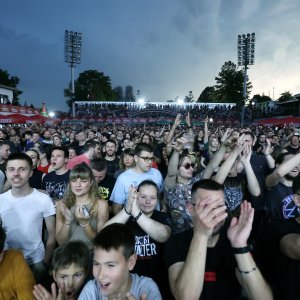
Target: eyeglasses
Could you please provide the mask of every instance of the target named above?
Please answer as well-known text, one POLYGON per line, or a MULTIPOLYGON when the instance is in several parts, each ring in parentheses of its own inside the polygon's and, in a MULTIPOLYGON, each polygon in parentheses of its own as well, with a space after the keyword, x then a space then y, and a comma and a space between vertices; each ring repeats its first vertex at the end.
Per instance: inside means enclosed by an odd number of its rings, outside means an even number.
POLYGON ((152 162, 156 159, 153 157, 144 157, 137 155, 137 156, 141 158, 146 162, 152 162))
POLYGON ((191 168, 191 166, 194 170, 196 164, 194 163, 188 163, 184 165, 180 165, 182 166, 187 170, 191 168))

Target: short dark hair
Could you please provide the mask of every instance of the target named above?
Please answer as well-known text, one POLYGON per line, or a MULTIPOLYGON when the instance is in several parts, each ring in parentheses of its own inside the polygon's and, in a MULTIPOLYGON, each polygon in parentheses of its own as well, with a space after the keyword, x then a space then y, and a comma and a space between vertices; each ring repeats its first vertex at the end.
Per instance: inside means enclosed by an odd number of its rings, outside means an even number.
POLYGON ((150 180, 146 180, 142 181, 139 185, 138 184, 137 191, 141 191, 140 190, 143 186, 147 186, 148 185, 152 186, 156 189, 157 193, 157 197, 159 194, 159 190, 157 185, 154 181, 150 180))
POLYGON ((0 140, 0 147, 2 147, 4 145, 9 145, 9 143, 8 142, 4 140, 0 140))
POLYGON ((134 154, 136 155, 140 155, 142 151, 145 151, 151 153, 153 152, 153 147, 151 145, 144 143, 138 143, 135 148, 134 150, 134 154))
POLYGON ((221 184, 211 179, 205 179, 198 181, 193 184, 191 191, 191 195, 193 196, 193 195, 198 189, 202 189, 212 191, 224 191, 224 186, 221 184))
POLYGON ((116 146, 117 146, 117 142, 113 139, 109 139, 105 142, 105 146, 107 143, 112 143, 116 146))
POLYGON ((104 170, 107 169, 107 163, 105 159, 101 158, 97 158, 92 160, 90 165, 91 169, 93 169, 99 172, 104 170))
POLYGON ((95 248, 101 248, 107 251, 114 250, 118 250, 122 247, 122 253, 127 261, 134 253, 135 247, 135 238, 131 230, 127 225, 119 223, 114 223, 109 225, 103 229, 98 233, 94 239, 94 244, 95 248))
POLYGON ((7 133, 5 129, 3 128, 0 129, 0 130, 3 134, 7 136, 7 133))
POLYGON ((35 153, 36 153, 38 161, 40 158, 40 157, 39 153, 36 149, 32 148, 29 149, 25 152, 31 151, 35 153))
POLYGON ((0 253, 3 251, 6 238, 6 233, 3 227, 0 225, 0 253))
POLYGON ((87 272, 89 267, 90 253, 88 246, 83 242, 81 241, 72 241, 61 245, 55 250, 52 261, 53 266, 53 270, 56 272, 60 269, 69 267, 73 263, 78 266, 84 268, 87 272))
POLYGON ((281 153, 276 157, 275 161, 275 165, 283 163, 284 160, 287 155, 291 155, 291 153, 287 152, 283 152, 285 153, 281 153))
POLYGON ((92 140, 88 140, 84 145, 84 152, 86 152, 90 150, 91 148, 95 148, 97 144, 96 142, 92 140))
POLYGON ((33 164, 32 159, 27 155, 24 153, 13 153, 15 154, 11 154, 8 158, 6 162, 6 167, 9 161, 17 160, 21 160, 26 161, 29 165, 32 170, 33 164))
POLYGON ((255 135, 250 131, 245 131, 241 134, 248 135, 250 135, 253 141, 254 141, 255 137, 255 135))
POLYGON ((56 150, 63 151, 64 154, 64 158, 68 158, 69 156, 68 150, 64 147, 58 146, 54 146, 51 151, 51 155, 53 151, 56 150))
POLYGON ((33 134, 33 132, 29 130, 30 131, 25 131, 24 134, 24 138, 26 134, 32 136, 33 134))

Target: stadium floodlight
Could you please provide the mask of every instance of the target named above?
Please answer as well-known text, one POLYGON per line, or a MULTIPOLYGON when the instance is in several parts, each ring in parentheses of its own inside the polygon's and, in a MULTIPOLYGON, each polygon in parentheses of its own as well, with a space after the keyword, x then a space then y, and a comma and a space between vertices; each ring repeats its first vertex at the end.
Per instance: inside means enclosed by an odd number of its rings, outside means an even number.
POLYGON ((184 102, 183 98, 179 98, 179 96, 176 101, 178 105, 183 105, 184 103, 184 102))
POLYGON ((72 101, 72 114, 74 118, 75 116, 75 109, 74 105, 75 105, 74 101, 75 95, 74 74, 74 69, 76 65, 81 63, 81 61, 82 33, 73 31, 65 30, 64 43, 65 41, 65 62, 70 65, 69 66, 71 69, 71 79, 72 101))
POLYGON ((256 40, 255 33, 248 33, 246 34, 238 35, 237 50, 238 66, 243 66, 244 68, 244 75, 243 96, 244 102, 242 107, 241 122, 241 127, 243 127, 244 121, 245 110, 245 106, 247 98, 247 70, 249 65, 254 65, 255 57, 255 42, 256 40))
POLYGON ((144 105, 145 103, 145 99, 144 98, 140 98, 139 100, 138 98, 138 102, 140 105, 144 105))

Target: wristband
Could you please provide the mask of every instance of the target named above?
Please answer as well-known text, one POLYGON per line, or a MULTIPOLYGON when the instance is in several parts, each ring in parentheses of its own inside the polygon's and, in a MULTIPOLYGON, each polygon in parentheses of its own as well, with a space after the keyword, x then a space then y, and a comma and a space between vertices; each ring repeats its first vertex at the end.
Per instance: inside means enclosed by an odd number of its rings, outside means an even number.
POLYGON ((233 254, 244 254, 249 252, 253 249, 251 245, 249 245, 245 247, 241 247, 237 248, 233 247, 232 246, 233 254))
POLYGON ((126 206, 123 207, 123 208, 126 214, 130 216, 131 214, 126 210, 126 206))
POLYGON ((188 129, 192 128, 194 126, 190 125, 192 126, 187 126, 188 129))
POLYGON ((245 274, 246 275, 252 272, 257 270, 256 266, 255 268, 254 266, 251 270, 247 271, 241 271, 238 267, 237 269, 240 274, 245 274))
POLYGON ((134 216, 134 220, 136 223, 141 216, 143 214, 141 210, 140 210, 139 214, 135 217, 134 216))

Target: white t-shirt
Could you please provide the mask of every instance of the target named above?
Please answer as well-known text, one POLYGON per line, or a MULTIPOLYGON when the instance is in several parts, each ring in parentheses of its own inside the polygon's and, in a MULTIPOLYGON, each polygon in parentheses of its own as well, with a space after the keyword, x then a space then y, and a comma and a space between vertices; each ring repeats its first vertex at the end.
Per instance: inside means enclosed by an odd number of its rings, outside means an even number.
POLYGON ((0 195, 3 191, 3 188, 5 180, 5 176, 3 172, 0 170, 0 195))
POLYGON ((144 173, 137 173, 134 169, 130 169, 126 171, 119 175, 115 184, 111 195, 110 200, 115 203, 124 205, 128 198, 128 194, 129 188, 131 184, 137 187, 142 181, 146 180, 150 180, 156 183, 160 192, 162 191, 163 181, 161 173, 156 168, 151 168, 150 170, 144 173))
POLYGON ((45 250, 42 238, 43 219, 53 215, 55 215, 55 208, 51 199, 49 196, 34 189, 33 189, 32 193, 24 197, 18 198, 14 197, 10 190, 0 195, 0 218, 2 221, 2 225, 6 232, 7 237, 5 244, 5 249, 17 249, 22 251, 28 264, 33 264, 44 260, 45 250))
MULTIPOLYGON (((162 300, 160 292, 156 284, 151 278, 143 276, 139 276, 131 273, 132 279, 132 283, 130 293, 134 295, 135 299, 140 299, 141 295, 145 293, 147 296, 147 300, 162 300)), ((94 279, 89 281, 84 287, 78 299, 79 300, 106 300, 109 299, 101 294, 101 288, 98 282, 94 279)))

